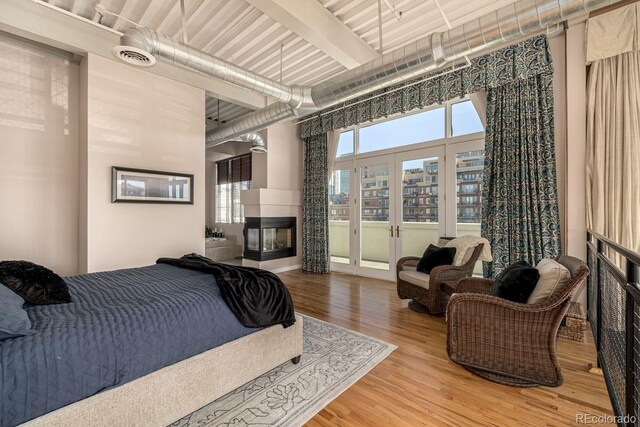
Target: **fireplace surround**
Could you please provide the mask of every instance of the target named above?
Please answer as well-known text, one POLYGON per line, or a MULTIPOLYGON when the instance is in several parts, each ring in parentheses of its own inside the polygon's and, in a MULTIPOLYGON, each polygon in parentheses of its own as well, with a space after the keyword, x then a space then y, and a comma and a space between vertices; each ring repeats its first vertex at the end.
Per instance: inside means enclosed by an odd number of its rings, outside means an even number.
POLYGON ((257 261, 265 261, 296 256, 296 217, 246 217, 243 231, 244 237, 244 258, 257 261))

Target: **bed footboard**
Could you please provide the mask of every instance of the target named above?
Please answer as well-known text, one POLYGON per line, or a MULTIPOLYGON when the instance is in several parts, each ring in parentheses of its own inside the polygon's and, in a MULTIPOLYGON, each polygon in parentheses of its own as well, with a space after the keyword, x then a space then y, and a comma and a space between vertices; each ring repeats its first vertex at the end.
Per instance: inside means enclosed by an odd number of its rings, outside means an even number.
POLYGON ((82 425, 87 427, 108 426, 166 426, 270 370, 286 362, 298 363, 303 350, 303 318, 296 314, 296 324, 286 329, 279 325, 267 328, 159 370, 133 381, 82 400, 27 422, 22 426, 35 427, 66 427, 72 425, 82 425))

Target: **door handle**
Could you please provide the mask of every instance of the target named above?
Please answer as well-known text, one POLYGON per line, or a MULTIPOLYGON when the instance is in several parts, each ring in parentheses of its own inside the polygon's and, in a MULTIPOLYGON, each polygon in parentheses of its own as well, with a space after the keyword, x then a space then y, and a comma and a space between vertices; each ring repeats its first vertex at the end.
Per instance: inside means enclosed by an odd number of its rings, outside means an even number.
POLYGON ((393 225, 391 225, 389 230, 390 232, 390 236, 393 237, 394 237, 393 229, 393 225))
POLYGON ((400 237, 400 228, 397 224, 396 229, 396 237, 400 237))

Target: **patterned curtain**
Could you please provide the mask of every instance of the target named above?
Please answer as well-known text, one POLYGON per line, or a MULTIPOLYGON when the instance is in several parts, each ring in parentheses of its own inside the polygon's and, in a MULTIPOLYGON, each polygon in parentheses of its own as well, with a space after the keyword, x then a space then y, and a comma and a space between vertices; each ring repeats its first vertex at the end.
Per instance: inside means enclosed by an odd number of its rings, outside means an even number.
POLYGON ((330 273, 329 240, 328 215, 328 189, 327 166, 327 135, 325 133, 305 138, 304 142, 303 201, 302 236, 303 240, 302 251, 302 270, 317 273, 330 273))
POLYGON ((560 254, 560 237, 554 141, 554 119, 552 73, 548 72, 524 80, 520 80, 491 89, 487 93, 487 117, 484 176, 483 183, 482 236, 490 240, 494 262, 485 264, 485 277, 494 277, 513 262, 524 260, 534 265, 543 258, 553 258, 560 254))
POLYGON ((444 75, 435 74, 417 79, 408 87, 392 86, 351 101, 357 104, 342 108, 332 107, 317 113, 316 117, 301 123, 300 133, 305 142, 304 198, 303 215, 303 269, 307 271, 329 272, 328 228, 327 213, 328 206, 326 132, 435 104, 482 91, 488 94, 482 233, 491 243, 495 261, 485 268, 485 276, 494 276, 513 261, 524 259, 533 264, 544 257, 554 257, 560 253, 559 222, 555 167, 552 82, 553 68, 547 37, 541 35, 473 59, 470 66, 444 75))
POLYGON ((442 71, 416 79, 413 85, 407 87, 393 86, 350 101, 359 103, 337 110, 338 106, 329 108, 318 113, 316 117, 301 124, 300 131, 302 138, 323 134, 332 130, 366 122, 398 113, 414 110, 471 94, 529 78, 552 70, 552 62, 546 35, 541 35, 473 59, 470 66, 444 75, 438 75, 442 71))

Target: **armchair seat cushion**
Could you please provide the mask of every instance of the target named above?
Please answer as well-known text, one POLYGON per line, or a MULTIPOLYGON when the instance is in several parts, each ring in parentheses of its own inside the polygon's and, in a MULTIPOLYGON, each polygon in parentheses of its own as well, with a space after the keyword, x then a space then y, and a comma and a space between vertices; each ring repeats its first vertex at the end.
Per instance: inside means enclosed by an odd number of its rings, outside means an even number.
POLYGON ((420 272, 413 270, 404 270, 400 271, 398 277, 402 280, 425 289, 429 289, 429 285, 430 275, 425 273, 420 272))

